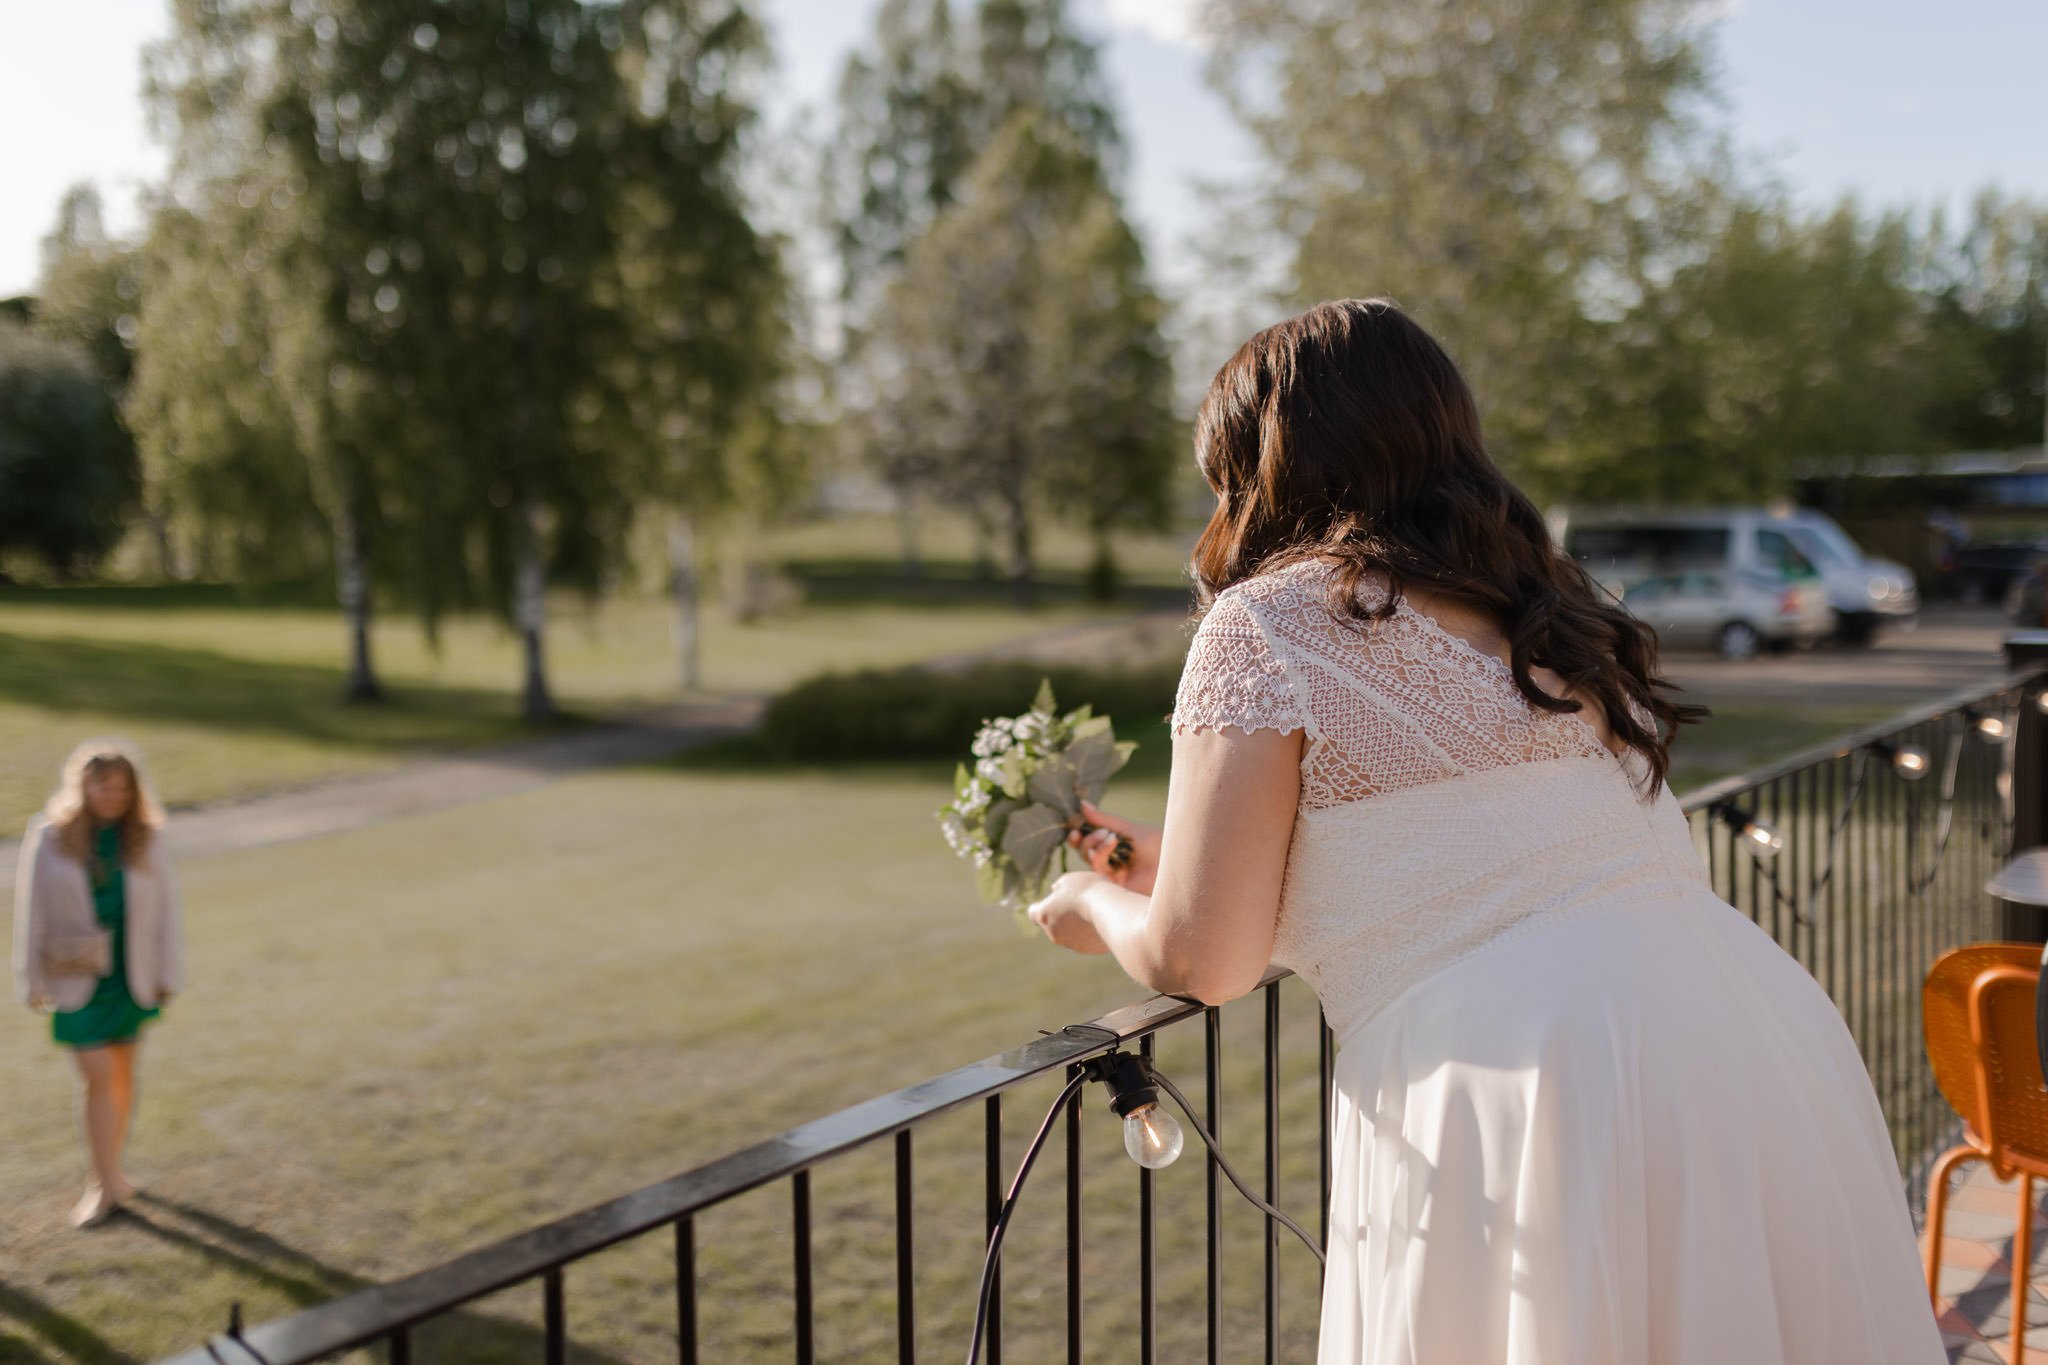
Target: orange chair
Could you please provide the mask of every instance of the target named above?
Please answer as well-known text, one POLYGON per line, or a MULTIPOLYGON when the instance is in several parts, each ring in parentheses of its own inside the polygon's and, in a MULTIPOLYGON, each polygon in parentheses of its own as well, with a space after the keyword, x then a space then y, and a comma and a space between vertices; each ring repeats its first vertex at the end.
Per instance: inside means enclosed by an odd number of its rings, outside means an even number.
POLYGON ((2044 1087, 2035 1024, 2035 995, 2041 969, 2041 944, 1993 942, 1970 945, 1947 953, 1934 964, 1923 985, 1923 1026, 1927 1052, 1940 1091, 1965 1122, 1965 1143, 1941 1154, 1930 1175, 1927 1275, 1930 1296, 1938 1302, 1937 1282, 1950 1175, 1959 1164, 1970 1159, 1987 1160, 2001 1181, 2020 1176, 2018 1216, 2012 1254, 2013 1286, 2011 1361, 2023 1361, 2035 1177, 2048 1178, 2048 1087, 2044 1087))

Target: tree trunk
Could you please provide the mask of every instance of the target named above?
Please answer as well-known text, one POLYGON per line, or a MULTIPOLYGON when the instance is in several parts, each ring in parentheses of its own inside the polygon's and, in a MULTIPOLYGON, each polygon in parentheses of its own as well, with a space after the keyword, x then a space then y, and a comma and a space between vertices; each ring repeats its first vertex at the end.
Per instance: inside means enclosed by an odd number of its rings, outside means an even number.
POLYGON ((349 667, 343 698, 350 703, 372 703, 384 701, 384 693, 376 678, 372 664, 369 636, 371 605, 364 540, 352 493, 345 495, 336 542, 337 591, 349 633, 349 667))
POLYGON ((159 508, 145 508, 144 516, 151 538, 157 561, 159 576, 166 583, 179 579, 177 562, 171 539, 168 516, 159 508))
POLYGON ((1009 522, 1011 586, 1013 604, 1020 610, 1030 610, 1035 604, 1035 568, 1028 496, 1023 476, 1021 453, 1012 451, 1010 478, 1005 479, 1004 500, 1009 522))
POLYGON ((1109 602, 1116 598, 1119 586, 1119 572, 1109 527, 1097 527, 1094 539, 1094 552, 1087 576, 1086 589, 1089 599, 1100 602, 1109 602))
POLYGON ((897 497, 897 519, 900 536, 903 574, 906 579, 913 582, 922 579, 922 562, 915 491, 910 481, 906 479, 897 483, 895 490, 897 497))
POLYGON ((994 520, 983 499, 977 496, 968 504, 968 511, 974 527, 972 572, 974 580, 981 583, 993 582, 996 577, 994 546, 997 532, 994 520))
POLYGON ((697 568, 694 523, 686 513, 677 512, 672 515, 667 537, 671 583, 675 606, 674 633, 680 671, 681 689, 694 692, 700 685, 700 588, 697 568))
POLYGON ((537 511, 530 501, 521 504, 516 531, 518 545, 515 572, 515 615, 522 640, 524 658, 523 719, 540 724, 558 717, 547 682, 543 646, 545 620, 544 575, 537 511))

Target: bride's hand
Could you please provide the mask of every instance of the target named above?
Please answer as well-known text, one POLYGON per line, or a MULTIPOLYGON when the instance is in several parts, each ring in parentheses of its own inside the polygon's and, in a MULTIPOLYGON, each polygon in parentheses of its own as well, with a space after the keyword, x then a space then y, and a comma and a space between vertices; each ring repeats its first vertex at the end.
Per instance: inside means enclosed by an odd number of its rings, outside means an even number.
POLYGON ((1162 834, 1159 828, 1110 814, 1085 801, 1081 804, 1083 818, 1093 829, 1086 835, 1077 830, 1069 835, 1067 843, 1083 852, 1093 870, 1131 891, 1147 895, 1152 894, 1158 870, 1162 834), (1119 836, 1129 840, 1133 854, 1128 865, 1120 870, 1110 869, 1109 859, 1119 836))
POLYGON ((1046 896, 1028 907, 1027 914, 1056 945, 1084 954, 1101 954, 1109 951, 1094 924, 1085 902, 1085 892, 1088 884, 1099 879, 1095 873, 1077 871, 1063 874, 1053 882, 1046 896))

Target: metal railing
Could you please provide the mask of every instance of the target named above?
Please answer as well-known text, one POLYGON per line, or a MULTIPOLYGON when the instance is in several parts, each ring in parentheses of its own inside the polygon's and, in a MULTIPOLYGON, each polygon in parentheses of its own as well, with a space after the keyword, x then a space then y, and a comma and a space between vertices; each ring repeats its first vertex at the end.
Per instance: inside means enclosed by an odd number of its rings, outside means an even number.
MULTIPOLYGON (((712 1319, 730 1300, 716 1295, 707 1314, 700 1232, 708 1212, 771 1184, 787 1188, 789 1329, 769 1355, 803 1364, 846 1354, 819 1346, 820 1277, 858 1273, 865 1293, 894 1294, 892 1355, 900 1362, 956 1358, 967 1340, 920 1332, 918 1207, 925 1133, 945 1114, 981 1109, 977 1181, 989 1228, 1006 1188, 1005 1097, 1073 1076, 1081 1063, 1122 1046, 1154 1058, 1162 1038, 1179 1046, 1199 1023, 1203 1121, 1236 1153, 1261 1154, 1264 1198, 1284 1205, 1283 1184, 1305 1201, 1311 1151, 1321 1239, 1327 1244, 1332 1037, 1309 995, 1277 970, 1250 996, 1223 1009, 1158 996, 806 1124, 677 1176, 402 1278, 251 1328, 240 1324, 172 1362, 293 1365, 380 1343, 394 1365, 446 1354, 420 1342, 436 1321, 511 1287, 538 1286, 539 1353, 550 1363, 570 1359, 568 1269, 610 1248, 666 1233, 673 1275, 673 1349, 682 1363, 736 1358, 712 1319), (890 1210, 871 1221, 892 1241, 891 1255, 820 1267, 814 1171, 886 1143, 893 1161, 890 1210), (1240 1100, 1224 1133, 1225 1017, 1259 1037, 1257 1105, 1240 1100), (1283 1076, 1301 1106, 1311 1051, 1316 1126, 1281 1123, 1283 1076), (1246 1144, 1238 1127, 1249 1107, 1263 1120, 1256 1144, 1246 1144)), ((1877 1088, 1917 1215, 1924 1169, 1951 1118, 1922 1059, 1919 987, 1926 968, 1947 947, 2011 933, 2011 922, 1981 888, 2019 839, 2038 843, 2048 820, 2038 788, 2048 731, 2035 674, 2018 673, 1689 796, 1684 803, 1715 890, 1760 925, 1817 978, 1840 1007, 1877 1088), (1744 850, 1773 832, 1784 840, 1776 857, 1758 858, 1744 850)), ((1091 1283, 1084 1258, 1084 1214, 1108 1203, 1086 1186, 1082 1098, 1075 1093, 1064 1112, 1064 1247, 1039 1261, 1064 1260, 1062 1324, 1038 1327, 1028 1359, 1084 1359, 1087 1315, 1113 1296, 1138 1346, 1105 1354, 1153 1365, 1168 1329, 1201 1342, 1208 1361, 1280 1358, 1284 1342, 1314 1330, 1313 1276, 1282 1305, 1283 1247, 1275 1220, 1256 1214, 1257 1239, 1246 1238, 1245 1205, 1232 1209, 1235 1235, 1227 1237, 1219 1166, 1204 1152, 1201 1292, 1178 1276, 1173 1307, 1199 1296, 1203 1316, 1161 1316, 1162 1255, 1157 1174, 1124 1163, 1119 1187, 1135 1196, 1135 1273, 1127 1283, 1091 1283), (1257 1265, 1261 1308, 1255 1324, 1225 1317, 1225 1262, 1239 1280, 1257 1265)), ((1001 1270, 997 1270, 986 1361, 1002 1365, 1006 1344, 1001 1270)), ((1029 1218, 1055 1217, 1049 1192, 1024 1202, 1029 1218)))

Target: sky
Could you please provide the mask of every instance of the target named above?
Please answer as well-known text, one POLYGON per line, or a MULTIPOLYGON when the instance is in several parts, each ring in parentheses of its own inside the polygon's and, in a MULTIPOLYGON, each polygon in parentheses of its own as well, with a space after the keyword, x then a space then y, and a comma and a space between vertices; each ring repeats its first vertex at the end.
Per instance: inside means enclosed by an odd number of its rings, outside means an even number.
MULTIPOLYGON (((2048 200, 2048 88, 2039 75, 2048 43, 2048 0, 1722 0, 1713 32, 1729 119, 1739 146, 1805 202, 1820 206, 1848 194, 1868 205, 1964 205, 1981 186, 2048 200)), ((162 173, 165 153, 149 137, 140 100, 140 51, 166 28, 167 0, 10 0, 0 23, 0 203, 0 298, 33 288, 40 247, 66 186, 85 178, 101 185, 116 233, 137 227, 136 191, 162 173)), ((1169 289, 1199 288, 1199 265, 1186 243, 1205 211, 1193 181, 1242 174, 1254 164, 1250 146, 1203 78, 1203 44, 1194 17, 1198 0, 1074 0, 1080 20, 1102 40, 1131 150, 1132 212, 1169 289)), ((877 0, 759 0, 781 54, 775 113, 786 115, 828 99, 840 62, 865 33, 877 0)))

